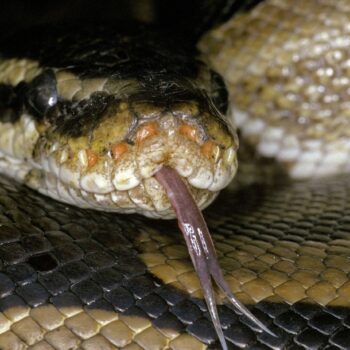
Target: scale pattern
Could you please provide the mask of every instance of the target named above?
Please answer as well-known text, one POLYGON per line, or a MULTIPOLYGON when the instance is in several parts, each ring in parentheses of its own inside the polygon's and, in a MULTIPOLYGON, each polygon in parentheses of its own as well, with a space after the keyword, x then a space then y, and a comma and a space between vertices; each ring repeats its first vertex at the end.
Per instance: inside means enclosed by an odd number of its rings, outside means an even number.
POLYGON ((235 123, 241 130, 242 136, 247 142, 257 148, 257 153, 263 156, 275 158, 284 165, 290 175, 296 178, 305 178, 313 176, 324 176, 341 172, 348 172, 350 168, 350 127, 349 98, 350 88, 349 70, 350 64, 349 41, 350 2, 325 0, 269 0, 261 3, 252 10, 235 16, 223 25, 205 35, 199 45, 202 51, 216 70, 224 77, 230 93, 235 123))
MULTIPOLYGON (((174 222, 159 222, 136 216, 121 216, 69 207, 44 197, 5 178, 1 178, 0 197, 0 267, 0 349, 95 349, 99 346, 103 349, 145 349, 164 348, 175 349, 219 349, 218 343, 203 301, 199 284, 192 267, 182 239, 174 222)), ((226 189, 217 202, 206 213, 222 266, 232 289, 241 300, 250 306, 254 313, 280 336, 279 340, 256 332, 249 323, 238 317, 224 305, 219 308, 225 335, 231 349, 349 349, 350 325, 349 296, 350 284, 350 206, 348 200, 350 192, 350 181, 346 176, 294 184, 283 183, 272 185, 257 182, 238 189, 226 189)))

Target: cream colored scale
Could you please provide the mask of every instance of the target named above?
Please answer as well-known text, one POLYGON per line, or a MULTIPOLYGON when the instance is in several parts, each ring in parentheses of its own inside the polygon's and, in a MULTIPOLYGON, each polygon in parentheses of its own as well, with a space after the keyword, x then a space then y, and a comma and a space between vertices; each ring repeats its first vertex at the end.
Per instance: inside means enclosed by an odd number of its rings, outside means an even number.
MULTIPOLYGON (((0 123, 0 167, 2 172, 9 176, 14 178, 19 181, 23 181, 28 172, 35 165, 32 161, 32 153, 39 136, 35 123, 29 115, 23 114, 16 123, 0 123)), ((22 81, 29 82, 42 71, 37 62, 26 59, 14 59, 0 60, 0 84, 5 84, 15 86, 22 81)))
POLYGON ((237 127, 241 129, 242 138, 255 147, 260 155, 275 159, 284 165, 290 176, 297 178, 331 175, 337 173, 350 171, 350 54, 349 50, 350 38, 350 1, 284 0, 269 0, 261 3, 251 11, 235 16, 225 24, 209 33, 200 42, 199 47, 214 67, 224 78, 228 87, 233 108, 233 119, 237 127))

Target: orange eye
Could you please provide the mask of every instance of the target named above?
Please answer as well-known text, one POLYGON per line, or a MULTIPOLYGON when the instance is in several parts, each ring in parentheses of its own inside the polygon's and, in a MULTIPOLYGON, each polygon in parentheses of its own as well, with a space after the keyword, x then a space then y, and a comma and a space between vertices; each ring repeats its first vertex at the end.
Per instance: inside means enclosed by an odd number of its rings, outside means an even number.
POLYGON ((118 159, 125 153, 128 151, 128 146, 127 144, 123 142, 124 143, 117 143, 112 145, 111 147, 111 151, 113 158, 113 159, 117 160, 118 159))
POLYGON ((138 130, 136 134, 136 142, 139 144, 143 142, 146 139, 157 134, 158 130, 158 126, 156 122, 148 122, 150 123, 143 124, 138 130))
POLYGON ((181 134, 186 137, 193 141, 197 142, 197 130, 195 127, 185 123, 184 123, 180 126, 179 130, 180 134, 181 134))
POLYGON ((91 167, 95 165, 98 159, 98 155, 97 157, 96 153, 89 149, 86 150, 88 165, 88 167, 91 167))

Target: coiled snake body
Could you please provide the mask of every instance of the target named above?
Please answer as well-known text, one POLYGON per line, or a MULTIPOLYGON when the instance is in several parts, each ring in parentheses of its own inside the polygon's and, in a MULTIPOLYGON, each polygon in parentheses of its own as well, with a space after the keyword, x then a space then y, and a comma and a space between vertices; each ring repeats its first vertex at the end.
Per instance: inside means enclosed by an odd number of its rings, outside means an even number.
MULTIPOLYGON (((296 302, 309 303, 312 299, 323 306, 347 306, 347 255, 335 260, 322 254, 322 238, 311 250, 294 248, 285 238, 285 252, 260 240, 250 249, 262 266, 243 267, 247 260, 240 261, 241 273, 224 280, 206 226, 189 198, 193 198, 200 208, 206 207, 231 180, 237 169, 237 140, 234 129, 225 115, 227 111, 226 91, 219 75, 210 70, 202 60, 207 59, 225 79, 230 93, 232 116, 248 143, 256 146, 260 155, 281 160, 284 173, 298 178, 347 172, 349 166, 348 91, 347 2, 335 5, 311 0, 305 4, 272 0, 259 5, 247 14, 243 13, 202 39, 199 46, 204 55, 201 59, 172 49, 172 45, 137 28, 126 36, 121 28, 96 27, 62 35, 59 29, 44 34, 41 29, 3 43, 0 64, 0 133, 1 171, 48 196, 79 207, 126 213, 136 213, 155 218, 171 218, 176 213, 204 292, 206 302, 222 347, 227 348, 226 336, 234 348, 265 348, 290 349, 313 342, 314 348, 332 347, 346 348, 347 319, 320 330, 321 336, 312 338, 304 322, 310 314, 296 302), (212 291, 211 275, 234 306, 242 313, 243 331, 237 323, 237 317, 219 307, 220 324, 212 291), (257 318, 239 303, 229 289, 249 295, 274 321, 257 318), (326 265, 321 279, 312 281, 309 275, 321 255, 326 265), (288 319, 277 305, 293 305, 294 315, 290 310, 291 330, 286 325, 288 319), (288 271, 288 262, 301 255, 298 272, 288 271), (341 16, 338 6, 344 6, 341 16)), ((22 243, 31 239, 17 238, 22 227, 14 218, 13 225, 4 220, 3 232, 4 272, 4 294, 0 307, 5 319, 0 344, 4 349, 37 346, 60 348, 165 348, 180 349, 201 347, 198 341, 189 336, 182 341, 176 315, 195 337, 216 347, 215 336, 206 338, 207 318, 192 326, 190 311, 182 311, 175 299, 183 300, 183 294, 162 288, 158 280, 150 282, 150 275, 140 276, 141 267, 134 275, 125 266, 129 260, 135 263, 135 253, 125 253, 113 260, 122 249, 114 246, 111 225, 104 229, 93 228, 91 239, 99 244, 92 248, 79 240, 76 226, 71 227, 74 245, 82 246, 83 258, 65 260, 58 252, 62 244, 66 253, 72 248, 57 228, 44 231, 44 237, 50 237, 48 244, 42 242, 17 261, 7 258, 12 235, 22 243), (89 261, 93 272, 87 279, 72 275, 89 261), (148 321, 137 321, 140 307, 161 331, 153 331, 148 321), (27 275, 32 266, 40 271, 34 280, 16 280, 14 276, 27 275), (47 315, 59 313, 51 326, 40 319, 41 306, 47 315), (21 308, 23 300, 33 308, 13 317, 11 307, 21 308), (85 305, 84 311, 75 313, 76 302, 69 296, 78 296, 85 305), (169 309, 157 310, 163 294, 169 309), (121 313, 114 317, 110 305, 121 313), (34 332, 32 337, 22 330, 27 328, 34 332)), ((156 254, 151 244, 143 250, 134 235, 130 235, 138 255, 163 284, 170 284, 189 271, 164 240, 163 246, 167 260, 156 254)), ((190 290, 199 310, 206 311, 200 290, 182 277, 182 288, 190 290)), ((135 230, 146 236, 152 236, 152 223, 134 217, 135 230)), ((221 247, 228 255, 222 260, 226 271, 234 255, 224 240, 221 247)), ((123 246, 131 243, 120 233, 115 233, 123 246)), ((270 231, 286 229, 280 221, 280 226, 268 224, 270 231)), ((70 217, 69 211, 58 218, 59 225, 70 217)), ((113 215, 100 214, 102 223, 108 221, 113 215)), ((259 232, 259 223, 249 222, 259 232)), ((13 188, 3 180, 11 195, 13 188)), ((65 207, 56 203, 59 213, 65 207)), ((37 231, 32 237, 43 237, 37 231)))

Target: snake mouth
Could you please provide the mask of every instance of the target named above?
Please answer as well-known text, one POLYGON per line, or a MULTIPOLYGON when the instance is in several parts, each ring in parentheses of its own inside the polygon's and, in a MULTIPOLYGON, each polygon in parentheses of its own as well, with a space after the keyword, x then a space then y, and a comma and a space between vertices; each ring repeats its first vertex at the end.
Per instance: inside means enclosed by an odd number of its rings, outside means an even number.
POLYGON ((211 203, 219 192, 232 180, 237 168, 236 150, 237 146, 235 137, 226 133, 215 119, 210 118, 205 125, 196 119, 183 114, 180 118, 168 113, 159 118, 147 119, 142 121, 123 138, 116 141, 108 119, 105 124, 97 127, 89 141, 85 138, 68 139, 64 145, 57 142, 41 145, 37 168, 41 168, 41 184, 35 184, 35 180, 27 179, 28 183, 42 192, 65 202, 84 207, 121 212, 136 212, 150 217, 171 218, 175 215, 165 191, 154 175, 163 166, 169 166, 176 170, 188 186, 198 206, 202 209, 211 203))

